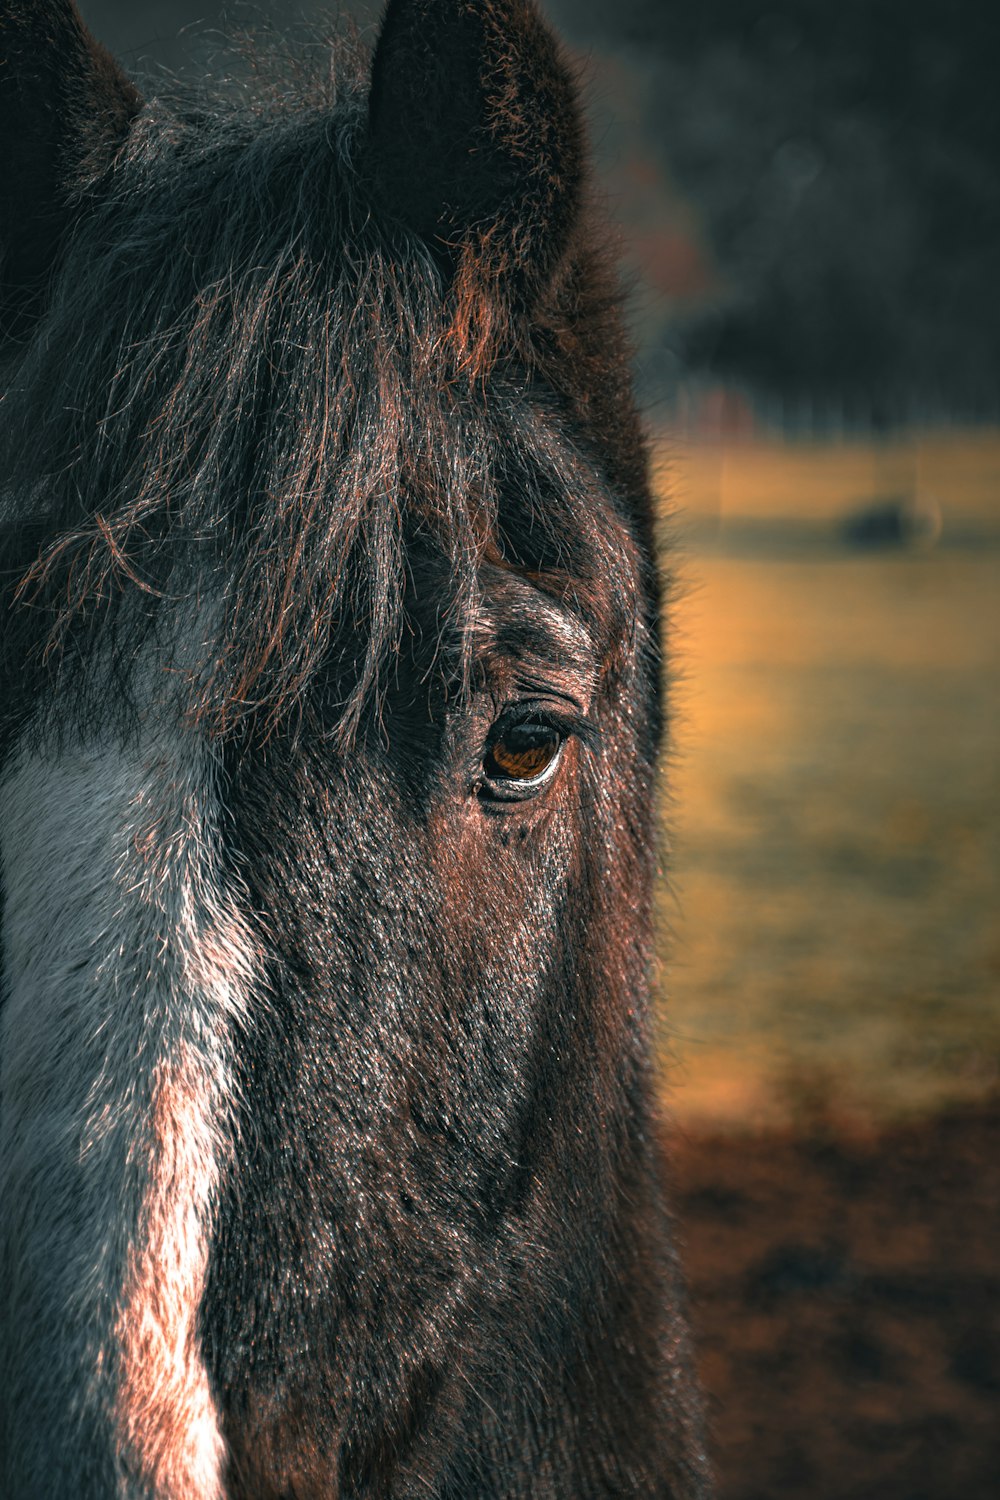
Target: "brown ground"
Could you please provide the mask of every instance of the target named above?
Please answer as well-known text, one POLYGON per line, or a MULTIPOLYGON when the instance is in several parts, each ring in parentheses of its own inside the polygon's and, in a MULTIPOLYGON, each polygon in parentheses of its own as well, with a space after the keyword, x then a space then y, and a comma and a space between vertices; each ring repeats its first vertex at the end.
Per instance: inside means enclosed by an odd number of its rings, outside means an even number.
POLYGON ((794 1496, 809 1500, 1000 1500, 1000 1101, 865 1138, 841 1133, 820 1119, 798 1137, 688 1138, 676 1148, 676 1177, 703 1378, 707 1391, 723 1500, 763 1500, 794 1496))

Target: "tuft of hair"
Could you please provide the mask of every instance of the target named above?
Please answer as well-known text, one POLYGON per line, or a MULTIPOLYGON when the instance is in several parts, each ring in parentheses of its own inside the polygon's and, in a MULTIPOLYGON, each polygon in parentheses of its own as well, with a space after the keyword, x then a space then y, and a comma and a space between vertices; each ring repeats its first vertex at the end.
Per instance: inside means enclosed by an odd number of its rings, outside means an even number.
MULTIPOLYGON (((9 346, 0 436, 5 635, 2 668, 10 720, 53 673, 86 713, 107 714, 111 697, 128 712, 132 663, 158 621, 191 603, 220 625, 196 671, 188 665, 190 713, 215 736, 252 722, 256 731, 295 727, 323 682, 323 724, 347 744, 397 653, 406 618, 409 558, 416 544, 438 557, 440 633, 472 614, 482 557, 572 582, 582 600, 588 579, 614 579, 612 608, 625 619, 635 587, 633 562, 622 560, 607 500, 592 504, 593 474, 572 440, 553 446, 551 430, 578 431, 581 402, 543 370, 572 365, 593 390, 608 371, 607 333, 616 334, 618 311, 599 276, 588 308, 584 276, 566 282, 570 312, 560 313, 556 297, 529 335, 511 323, 507 345, 473 370, 454 347, 456 289, 425 239, 383 209, 370 181, 369 58, 351 41, 323 49, 323 66, 290 68, 287 53, 273 74, 254 56, 252 94, 242 79, 219 95, 161 99, 145 105, 113 161, 84 182, 86 206, 65 248, 48 304, 30 342, 9 346), (586 316, 605 350, 588 356, 575 325, 586 316), (548 405, 553 420, 539 437, 538 400, 548 405)), ((628 400, 605 418, 643 489, 642 454, 628 400)), ((622 354, 603 385, 628 391, 622 354)))

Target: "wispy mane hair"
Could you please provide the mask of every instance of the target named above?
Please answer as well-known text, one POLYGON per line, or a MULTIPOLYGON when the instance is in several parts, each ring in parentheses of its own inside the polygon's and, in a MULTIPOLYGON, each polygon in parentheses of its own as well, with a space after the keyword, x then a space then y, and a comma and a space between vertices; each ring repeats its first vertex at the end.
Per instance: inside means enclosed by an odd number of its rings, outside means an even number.
MULTIPOLYGON (((142 110, 112 167, 80 184, 80 214, 42 324, 27 348, 12 350, 0 423, 0 470, 4 475, 5 682, 62 665, 80 682, 97 638, 113 642, 122 680, 144 631, 156 625, 160 600, 218 600, 218 635, 191 691, 192 711, 221 734, 248 718, 272 727, 300 710, 304 688, 335 649, 340 698, 337 733, 348 737, 398 645, 406 586, 407 539, 423 532, 444 557, 441 617, 460 618, 470 600, 482 551, 499 548, 497 454, 503 452, 507 483, 532 438, 514 383, 505 406, 483 372, 466 373, 448 355, 448 311, 441 270, 424 244, 374 207, 361 169, 367 66, 356 48, 339 46, 322 78, 244 100, 156 102, 142 110)), ((608 550, 598 514, 576 513, 562 535, 552 496, 532 507, 528 459, 517 478, 535 555, 525 565, 557 565, 586 544, 608 550)))

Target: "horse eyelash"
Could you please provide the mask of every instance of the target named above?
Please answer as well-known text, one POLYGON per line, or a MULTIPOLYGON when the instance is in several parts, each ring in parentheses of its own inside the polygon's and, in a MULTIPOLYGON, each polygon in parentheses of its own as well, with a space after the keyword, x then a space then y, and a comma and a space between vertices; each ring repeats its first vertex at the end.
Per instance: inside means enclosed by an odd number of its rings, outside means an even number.
POLYGON ((505 730, 533 722, 537 722, 558 731, 565 738, 576 737, 588 748, 595 748, 601 739, 601 731, 596 722, 577 711, 555 708, 551 704, 526 702, 509 705, 497 718, 491 727, 486 741, 487 745, 495 741, 505 730))

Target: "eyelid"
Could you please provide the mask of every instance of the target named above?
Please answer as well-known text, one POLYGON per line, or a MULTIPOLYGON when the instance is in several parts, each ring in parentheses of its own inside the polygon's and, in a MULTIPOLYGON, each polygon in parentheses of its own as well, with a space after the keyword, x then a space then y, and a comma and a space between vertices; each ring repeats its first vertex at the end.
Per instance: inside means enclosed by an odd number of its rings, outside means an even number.
POLYGON ((565 737, 576 737, 589 747, 593 747, 600 738, 600 727, 585 715, 571 700, 566 699, 556 703, 549 699, 525 699, 505 706, 492 725, 487 740, 487 747, 512 727, 534 722, 553 727, 565 737))

